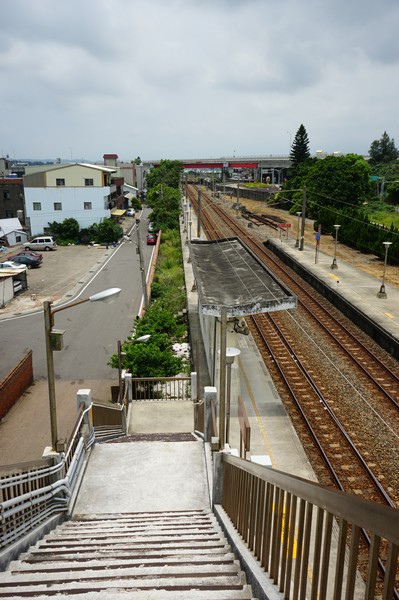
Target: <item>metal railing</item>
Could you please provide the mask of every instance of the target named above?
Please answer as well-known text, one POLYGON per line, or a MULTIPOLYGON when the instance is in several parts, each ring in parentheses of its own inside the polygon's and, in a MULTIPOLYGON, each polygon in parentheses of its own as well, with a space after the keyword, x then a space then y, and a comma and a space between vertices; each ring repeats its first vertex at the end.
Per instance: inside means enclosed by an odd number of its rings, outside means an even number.
POLYGON ((398 598, 397 582, 399 542, 399 511, 340 492, 332 490, 321 485, 240 459, 223 453, 223 481, 222 506, 240 535, 286 599, 297 598, 301 599, 352 598, 361 590, 361 597, 370 600, 377 597, 389 600, 398 598), (367 549, 361 535, 363 529, 369 533, 370 545, 367 549), (358 571, 360 556, 363 569, 361 579, 358 571))
POLYGON ((126 435, 127 429, 126 408, 124 404, 103 405, 105 404, 92 403, 92 422, 95 432, 96 439, 101 439, 110 438, 122 435, 126 435))
POLYGON ((151 377, 146 378, 131 378, 132 390, 132 401, 185 401, 191 399, 191 377, 165 377, 161 378, 151 377))
POLYGON ((49 459, 33 465, 15 465, 14 469, 8 466, 8 471, 14 471, 14 474, 0 476, 0 548, 4 548, 29 532, 55 513, 61 513, 68 510, 69 499, 74 491, 86 450, 94 443, 94 431, 89 429, 85 440, 83 436, 83 428, 87 421, 86 417, 91 408, 81 411, 65 453, 60 455, 60 460, 55 464, 49 464, 49 459))
POLYGON ((80 410, 73 432, 68 442, 65 453, 58 455, 56 464, 51 458, 33 463, 7 466, 0 471, 0 549, 5 548, 37 527, 54 514, 68 511, 71 496, 74 492, 86 453, 95 442, 96 437, 104 438, 104 428, 107 433, 114 436, 126 433, 126 420, 125 407, 91 404, 88 408, 80 410))

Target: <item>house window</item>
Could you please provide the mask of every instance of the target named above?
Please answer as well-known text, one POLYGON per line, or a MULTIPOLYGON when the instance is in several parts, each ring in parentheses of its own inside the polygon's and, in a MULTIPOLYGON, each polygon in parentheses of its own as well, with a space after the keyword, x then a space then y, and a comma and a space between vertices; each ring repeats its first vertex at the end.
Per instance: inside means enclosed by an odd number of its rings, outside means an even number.
POLYGON ((55 202, 54 205, 54 210, 57 211, 61 211, 62 209, 62 203, 58 202, 55 202))
POLYGON ((33 210, 36 211, 41 211, 41 202, 33 202, 33 210))
POLYGON ((65 179, 58 179, 57 177, 56 182, 56 186, 65 186, 65 179))
POLYGON ((90 202, 84 202, 84 210, 92 210, 92 203, 90 202))
POLYGON ((85 186, 93 186, 94 184, 94 183, 93 179, 85 179, 85 186))
POLYGON ((10 200, 10 191, 4 190, 4 200, 10 200))
POLYGON ((21 243, 22 241, 22 239, 20 235, 16 235, 15 237, 15 241, 18 243, 21 243))

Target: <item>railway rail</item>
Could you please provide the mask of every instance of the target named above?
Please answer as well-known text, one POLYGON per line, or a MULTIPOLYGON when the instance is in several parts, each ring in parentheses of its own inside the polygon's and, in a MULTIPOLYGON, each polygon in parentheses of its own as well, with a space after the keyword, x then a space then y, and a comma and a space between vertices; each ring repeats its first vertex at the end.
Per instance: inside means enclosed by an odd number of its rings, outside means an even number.
MULTIPOLYGON (((329 361, 339 362, 348 379, 355 371, 358 390, 353 390, 348 383, 343 395, 351 396, 344 401, 338 398, 337 385, 326 386, 326 368, 317 369, 312 357, 306 366, 303 332, 294 333, 295 327, 282 322, 287 320, 281 312, 272 318, 286 338, 293 337, 291 352, 302 365, 302 380, 307 377, 313 381, 313 390, 317 389, 320 394, 315 405, 302 408, 304 414, 317 415, 325 430, 335 431, 336 423, 340 421, 342 430, 355 448, 362 448, 364 466, 355 467, 352 457, 343 455, 342 448, 346 446, 347 440, 340 441, 336 432, 335 442, 323 435, 318 446, 314 435, 311 445, 309 439, 309 423, 301 416, 302 424, 298 422, 298 404, 294 410, 291 402, 288 409, 300 436, 306 440, 305 447, 320 477, 320 458, 315 458, 315 449, 327 445, 329 452, 317 451, 328 473, 329 482, 322 473, 322 482, 336 485, 347 492, 360 493, 365 497, 397 507, 399 499, 398 493, 399 483, 397 469, 391 467, 398 463, 392 456, 392 446, 396 447, 399 462, 399 385, 398 366, 382 351, 378 351, 367 338, 321 297, 269 251, 219 205, 212 202, 201 214, 203 226, 209 239, 237 236, 297 295, 300 319, 306 319, 306 328, 316 328, 315 343, 329 348, 329 353, 338 353, 340 359, 333 358, 329 361), (376 430, 383 430, 385 442, 373 442, 373 434, 376 430), (375 453, 380 451, 382 460, 377 463, 375 453), (391 483, 388 491, 383 488, 386 481, 391 483), (358 423, 369 421, 369 428, 358 423), (341 475, 332 475, 331 467, 341 475), (364 481, 359 475, 362 467, 364 474, 364 481), (339 448, 339 452, 331 452, 332 447, 339 448), (329 405, 330 410, 320 409, 329 405), (325 460, 329 454, 331 459, 325 460)), ((261 337, 256 319, 248 320, 257 339, 261 337)), ((191 201, 195 205, 196 193, 192 191, 191 201)), ((202 193, 203 202, 211 202, 202 193)), ((301 402, 307 394, 298 394, 301 402)), ((273 351, 269 348, 269 356, 273 351)))
MULTIPOLYGON (((299 318, 279 313, 253 316, 246 321, 277 387, 314 468, 323 484, 335 486, 342 491, 359 494, 370 500, 397 507, 399 499, 398 471, 399 457, 399 371, 397 363, 354 326, 254 237, 221 207, 202 194, 201 224, 209 240, 236 236, 240 238, 261 261, 297 295, 299 318), (314 343, 331 348, 330 369, 336 368, 337 361, 341 365, 338 370, 348 384, 342 393, 326 375, 329 366, 319 366, 313 355, 309 357, 309 348, 304 349, 304 328, 308 336, 309 328, 316 331, 314 343), (358 390, 348 383, 354 376, 358 390), (380 430, 384 430, 381 436, 374 435, 380 430), (349 394, 349 402, 341 397, 349 394), (392 447, 397 450, 392 458, 392 447), (363 413, 367 413, 365 426, 363 413), (374 456, 379 452, 379 460, 374 456)), ((378 562, 382 578, 385 572, 386 551, 382 545, 378 562)), ((367 556, 370 546, 368 532, 363 529, 362 534, 367 556)), ((190 201, 196 206, 196 193, 190 190, 190 201)), ((399 600, 399 592, 396 588, 393 598, 399 600)), ((364 565, 360 558, 359 569, 363 570, 364 565)))

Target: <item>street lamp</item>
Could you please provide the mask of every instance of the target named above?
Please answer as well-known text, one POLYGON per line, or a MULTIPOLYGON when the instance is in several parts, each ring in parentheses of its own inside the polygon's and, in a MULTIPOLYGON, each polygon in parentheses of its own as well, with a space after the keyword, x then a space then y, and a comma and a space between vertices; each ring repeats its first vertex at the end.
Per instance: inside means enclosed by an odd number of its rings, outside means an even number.
POLYGON ((299 235, 300 221, 300 217, 302 213, 300 211, 296 213, 298 219, 297 222, 297 238, 295 243, 295 247, 299 247, 299 235))
POLYGON ((111 303, 121 292, 121 288, 111 288, 95 294, 84 300, 79 300, 69 304, 52 309, 52 301, 46 301, 43 303, 44 313, 47 368, 49 400, 52 446, 52 451, 57 451, 58 432, 57 429, 56 404, 54 363, 53 352, 62 350, 63 344, 63 330, 58 330, 54 329, 54 314, 86 302, 92 302, 101 301, 107 303, 111 303))
POLYGON ((388 250, 390 245, 392 244, 392 242, 385 241, 383 244, 385 248, 385 255, 384 266, 382 282, 379 292, 377 293, 377 297, 382 298, 387 298, 387 295, 385 289, 385 280, 387 261, 388 250))
POLYGON ((339 224, 335 224, 334 227, 336 231, 335 236, 334 252, 334 256, 333 261, 331 265, 331 269, 338 269, 337 260, 336 258, 337 246, 338 233, 340 226, 339 224))

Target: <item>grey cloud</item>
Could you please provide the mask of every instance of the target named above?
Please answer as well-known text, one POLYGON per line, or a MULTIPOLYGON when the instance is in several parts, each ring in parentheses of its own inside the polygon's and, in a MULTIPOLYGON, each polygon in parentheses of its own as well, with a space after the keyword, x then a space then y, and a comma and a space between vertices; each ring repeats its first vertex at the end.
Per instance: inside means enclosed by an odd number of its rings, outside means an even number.
POLYGON ((399 127, 395 99, 399 91, 396 74, 398 57, 396 25, 399 21, 399 3, 395 0, 312 0, 210 0, 71 0, 55 5, 52 0, 14 0, 8 4, 0 36, 0 77, 3 82, 0 109, 7 117, 7 125, 2 128, 2 148, 18 148, 18 154, 49 155, 65 138, 81 155, 98 156, 112 146, 121 155, 160 156, 168 151, 170 157, 215 152, 216 146, 223 155, 234 149, 242 154, 262 151, 268 153, 287 152, 287 130, 295 132, 300 123, 304 123, 316 148, 365 152, 384 130, 397 139, 399 127), (46 119, 57 124, 57 137, 52 126, 46 127, 46 119), (103 123, 97 132, 95 123, 103 123), (374 114, 378 102, 379 115, 374 114))

